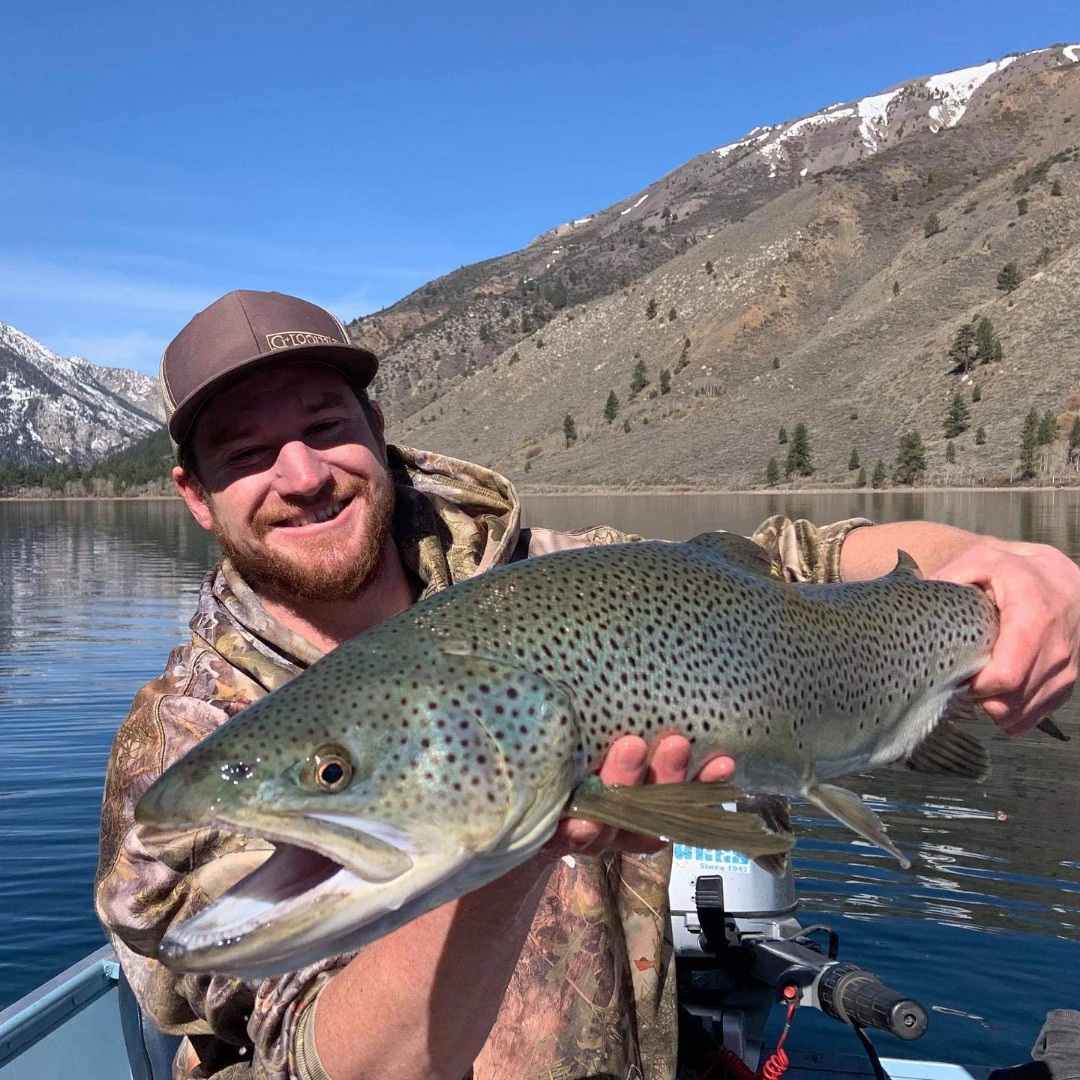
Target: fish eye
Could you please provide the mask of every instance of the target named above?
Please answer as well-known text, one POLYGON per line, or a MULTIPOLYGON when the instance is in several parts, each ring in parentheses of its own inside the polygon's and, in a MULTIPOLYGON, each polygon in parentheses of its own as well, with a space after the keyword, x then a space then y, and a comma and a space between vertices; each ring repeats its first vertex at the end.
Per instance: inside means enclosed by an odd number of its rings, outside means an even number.
POLYGON ((320 747, 313 755, 311 775, 315 787, 324 792, 331 793, 339 792, 349 785, 353 777, 353 766, 347 752, 340 746, 333 745, 320 747))

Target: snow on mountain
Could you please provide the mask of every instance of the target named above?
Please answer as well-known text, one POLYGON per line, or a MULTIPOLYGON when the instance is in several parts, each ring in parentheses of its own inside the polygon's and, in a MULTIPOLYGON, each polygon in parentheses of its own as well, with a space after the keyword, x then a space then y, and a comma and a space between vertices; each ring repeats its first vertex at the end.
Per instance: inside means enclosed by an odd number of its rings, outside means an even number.
POLYGON ((878 149, 879 141, 883 140, 887 131, 889 106, 900 94, 902 90, 894 90, 861 99, 857 102, 857 110, 861 120, 859 130, 864 146, 872 153, 878 149))
POLYGON ((952 127, 961 119, 973 94, 991 76, 1005 69, 1016 60, 1016 56, 1009 56, 1000 60, 931 77, 924 85, 940 100, 928 111, 932 121, 930 128, 935 132, 942 127, 952 127))
POLYGON ((620 212, 623 215, 627 214, 638 207, 643 204, 648 197, 648 193, 647 193, 639 197, 636 202, 631 206, 620 212))
POLYGON ((959 124, 975 94, 1021 58, 1043 67, 1080 61, 1080 44, 1016 55, 909 82, 892 89, 851 102, 834 104, 810 115, 778 125, 755 128, 741 139, 710 151, 734 167, 756 160, 767 165, 770 180, 798 170, 800 176, 878 152, 904 134, 922 129, 934 133, 959 124), (1041 52, 1050 55, 1036 59, 1041 52))
POLYGON ((0 461, 86 463, 126 446, 159 428, 164 418, 155 380, 132 370, 99 367, 79 357, 62 357, 14 327, 0 322, 0 461))

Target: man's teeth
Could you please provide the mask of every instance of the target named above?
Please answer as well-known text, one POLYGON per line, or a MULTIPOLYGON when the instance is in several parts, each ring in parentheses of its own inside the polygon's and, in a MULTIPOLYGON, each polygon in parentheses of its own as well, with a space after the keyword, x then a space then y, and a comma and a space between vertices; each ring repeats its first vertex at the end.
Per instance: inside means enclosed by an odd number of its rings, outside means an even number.
POLYGON ((344 507, 344 503, 339 502, 323 510, 317 511, 294 520, 289 523, 289 527, 302 527, 313 523, 325 521, 337 516, 344 507))

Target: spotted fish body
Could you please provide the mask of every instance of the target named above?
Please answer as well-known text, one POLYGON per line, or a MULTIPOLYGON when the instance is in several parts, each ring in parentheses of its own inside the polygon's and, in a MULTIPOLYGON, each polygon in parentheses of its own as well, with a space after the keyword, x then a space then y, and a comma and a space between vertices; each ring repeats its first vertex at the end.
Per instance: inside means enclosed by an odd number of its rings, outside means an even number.
POLYGON ((904 759, 917 768, 982 776, 987 766, 981 746, 943 716, 960 686, 987 661, 996 633, 997 611, 977 588, 923 580, 906 555, 887 578, 841 586, 793 585, 775 576, 762 549, 733 534, 709 533, 686 543, 646 542, 562 552, 504 567, 452 587, 344 644, 297 678, 233 718, 164 774, 140 802, 136 818, 147 825, 209 825, 269 837, 278 849, 262 867, 165 939, 162 955, 175 968, 259 976, 284 971, 372 940, 424 912, 499 876, 534 853, 550 836, 564 811, 686 842, 738 848, 763 859, 781 857, 791 845, 780 796, 804 796, 901 857, 860 799, 821 781, 904 759), (612 790, 589 778, 618 734, 684 733, 691 743, 690 773, 721 751, 737 762, 731 785, 683 784, 612 790), (718 808, 742 792, 762 817, 718 808))

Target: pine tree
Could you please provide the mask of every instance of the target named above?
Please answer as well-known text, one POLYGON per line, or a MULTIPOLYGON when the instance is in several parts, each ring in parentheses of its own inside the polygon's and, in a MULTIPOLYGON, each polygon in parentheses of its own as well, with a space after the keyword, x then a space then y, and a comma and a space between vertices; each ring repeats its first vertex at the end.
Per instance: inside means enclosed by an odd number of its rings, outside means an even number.
POLYGON ((978 403, 981 399, 981 389, 979 384, 974 384, 972 388, 971 399, 973 403, 978 403))
POLYGON ((1015 262, 1007 262, 997 276, 997 288, 1009 294, 1020 286, 1021 280, 1020 272, 1015 262))
POLYGON ((631 396, 636 395, 647 386, 649 381, 647 368, 643 359, 639 359, 634 369, 630 386, 630 392, 631 396))
POLYGON ((669 393, 671 389, 671 373, 669 369, 662 369, 660 376, 660 394, 664 395, 669 393))
POLYGON ((980 426, 977 430, 975 438, 976 445, 984 445, 986 441, 986 434, 984 426, 980 426))
POLYGON ((867 484, 867 479, 865 467, 860 467, 855 485, 859 488, 865 488, 867 484))
POLYGON ((873 472, 871 480, 871 486, 875 489, 879 489, 884 486, 887 478, 886 468, 882 460, 878 459, 873 472))
POLYGON ((946 444, 946 462, 953 465, 956 461, 956 452, 955 445, 952 439, 947 439, 946 444))
POLYGON ((1076 459, 1078 450, 1080 450, 1080 414, 1077 414, 1070 429, 1068 439, 1068 454, 1070 462, 1076 459))
POLYGON ((1002 361, 1003 357, 1003 347, 1000 339, 995 340, 993 353, 992 362, 997 363, 1002 361))
POLYGON ((1022 197, 1018 199, 1016 204, 1018 216, 1023 216, 1028 213, 1029 205, 1028 200, 1022 197))
POLYGON ((975 331, 975 359, 982 364, 990 363, 993 359, 995 346, 998 340, 992 323, 987 317, 981 317, 978 322, 975 331))
POLYGON ((774 486, 779 482, 780 476, 780 471, 778 463, 775 457, 769 459, 766 475, 766 482, 769 487, 774 486))
POLYGON ((778 442, 781 446, 787 444, 788 440, 786 429, 784 426, 781 426, 779 430, 778 438, 778 442))
POLYGON ((936 212, 931 212, 925 218, 923 224, 925 238, 929 238, 942 231, 939 218, 936 212))
POLYGON ((567 413, 564 419, 563 428, 565 447, 568 448, 574 444, 577 440, 576 426, 571 414, 567 413))
POLYGON ((892 294, 895 298, 899 295, 900 291, 900 286, 898 281, 894 280, 892 287, 892 294))
POLYGON ((812 457, 808 429, 805 423, 800 422, 795 426, 788 452, 785 465, 785 472, 788 477, 794 474, 808 476, 813 473, 812 457))
POLYGON ((898 453, 894 468, 894 480, 898 483, 909 485, 916 483, 926 471, 925 448, 921 435, 916 429, 901 436, 898 453))
POLYGON ((1060 179, 1055 179, 1052 184, 1050 192, 1051 196, 1058 197, 1062 196, 1063 193, 1060 179))
POLYGON ((974 359, 976 351, 976 331, 971 323, 964 323, 956 332, 948 353, 948 358, 954 361, 962 373, 967 373, 974 359))
POLYGON ((613 389, 609 393, 604 410, 604 418, 610 425, 617 416, 619 408, 619 400, 613 389))
POLYGON ((848 465, 848 470, 853 471, 860 468, 860 463, 857 448, 853 446, 848 465))
POLYGON ((658 308, 656 298, 651 298, 647 304, 645 313, 647 319, 651 319, 655 317, 658 308))
POLYGON ((705 264, 705 271, 708 275, 712 275, 714 271, 714 265, 712 261, 708 260, 705 264))
POLYGON ((1038 432, 1040 421, 1036 408, 1032 407, 1026 415, 1022 429, 1021 438, 1021 453, 1020 457, 1022 478, 1026 479, 1033 477, 1036 473, 1036 462, 1038 446, 1038 432))
POLYGON ((1053 444, 1057 436, 1057 429, 1056 416, 1051 410, 1047 410, 1040 421, 1037 433, 1037 441, 1040 446, 1048 446, 1053 444))
POLYGON ((624 418, 623 431, 627 433, 631 431, 631 424, 629 418, 624 418))
POLYGON ((950 440, 969 428, 970 410, 961 391, 957 390, 954 395, 944 423, 944 435, 950 440))
POLYGON ((668 315, 668 321, 674 321, 677 317, 677 313, 676 309, 673 305, 669 310, 668 315))

